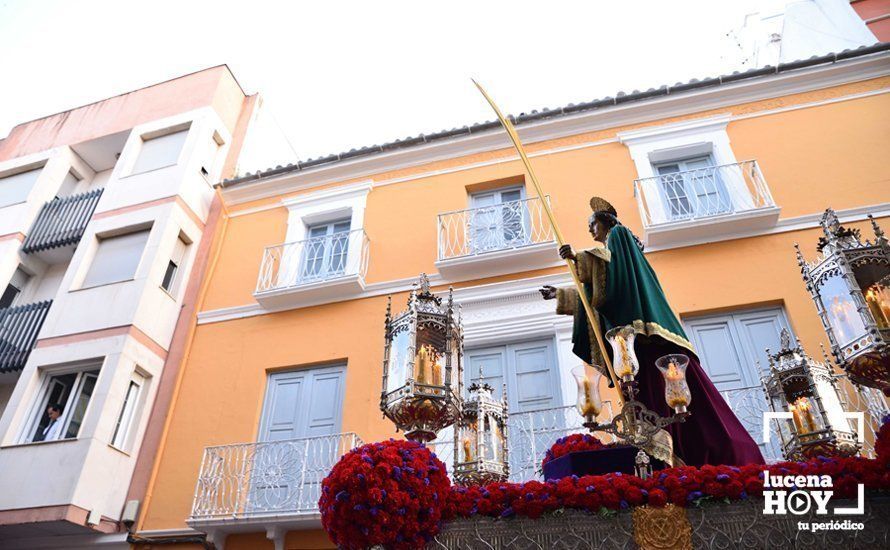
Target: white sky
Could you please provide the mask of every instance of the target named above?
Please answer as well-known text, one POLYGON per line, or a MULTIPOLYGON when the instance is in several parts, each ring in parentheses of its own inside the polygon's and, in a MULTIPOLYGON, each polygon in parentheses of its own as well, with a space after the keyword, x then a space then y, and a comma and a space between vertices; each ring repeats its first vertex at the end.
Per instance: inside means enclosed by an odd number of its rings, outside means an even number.
POLYGON ((515 114, 537 108, 587 101, 607 95, 733 71, 722 59, 725 32, 741 26, 747 13, 772 12, 786 3, 782 0, 522 2, 383 2, 164 1, 44 1, 0 0, 0 136, 5 136, 14 125, 214 65, 227 63, 248 93, 260 92, 301 159, 490 119, 492 114, 469 80, 477 77, 505 111, 515 114))

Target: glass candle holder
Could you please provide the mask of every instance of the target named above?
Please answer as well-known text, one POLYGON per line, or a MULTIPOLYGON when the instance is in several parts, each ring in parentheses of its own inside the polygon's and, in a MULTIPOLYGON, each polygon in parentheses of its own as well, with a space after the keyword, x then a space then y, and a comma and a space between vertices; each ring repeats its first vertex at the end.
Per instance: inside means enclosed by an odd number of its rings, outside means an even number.
POLYGON ((686 371, 689 361, 688 356, 681 354, 671 354, 662 357, 656 360, 656 365, 664 378, 665 382, 665 399, 668 406, 672 408, 676 414, 681 414, 687 412, 687 408, 691 402, 691 393, 686 378, 686 371))
POLYGON ((613 355, 613 365, 616 376, 625 382, 631 382, 637 374, 639 370, 639 364, 634 349, 634 343, 636 334, 632 326, 615 327, 606 333, 605 337, 612 347, 613 355))
POLYGON ((602 408, 602 402, 599 390, 600 381, 603 373, 589 365, 584 364, 574 368, 571 372, 576 381, 578 389, 578 394, 577 407, 580 415, 588 422, 593 422, 601 412, 602 408))

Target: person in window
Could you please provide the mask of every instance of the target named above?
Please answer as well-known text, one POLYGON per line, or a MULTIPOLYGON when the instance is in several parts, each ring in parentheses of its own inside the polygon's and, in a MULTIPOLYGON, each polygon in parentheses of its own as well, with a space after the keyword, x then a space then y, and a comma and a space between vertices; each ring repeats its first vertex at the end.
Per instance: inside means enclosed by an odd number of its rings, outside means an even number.
MULTIPOLYGON (((673 438, 673 454, 689 465, 717 464, 736 465, 765 462, 758 446, 732 411, 704 370, 678 319, 672 311, 654 271, 644 255, 640 241, 619 222, 615 208, 602 198, 595 197, 589 202, 593 212, 588 221, 589 230, 594 239, 605 246, 577 253, 567 244, 559 248, 560 256, 574 262, 585 291, 599 321, 603 334, 613 327, 632 325, 637 333, 634 346, 640 365, 638 398, 647 407, 664 417, 671 414, 664 400, 664 380, 655 366, 656 359, 667 354, 680 353, 690 356, 686 377, 692 394, 691 416, 684 422, 666 428, 673 438)), ((545 300, 557 299, 557 314, 574 315, 573 352, 585 362, 600 369, 604 368, 601 352, 591 329, 576 289, 545 286, 540 290, 545 300)))
POLYGON ((62 415, 63 409, 62 405, 55 403, 48 405, 46 412, 49 419, 49 422, 40 435, 39 441, 53 441, 61 438, 61 423, 60 419, 62 415))

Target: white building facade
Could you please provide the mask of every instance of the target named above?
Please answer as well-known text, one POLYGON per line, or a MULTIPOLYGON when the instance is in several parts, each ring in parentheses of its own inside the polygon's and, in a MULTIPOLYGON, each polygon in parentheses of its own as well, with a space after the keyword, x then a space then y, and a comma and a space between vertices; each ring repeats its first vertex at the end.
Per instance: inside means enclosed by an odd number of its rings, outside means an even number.
POLYGON ((0 145, 0 473, 0 547, 91 547, 104 543, 126 546, 127 528, 139 513, 139 486, 130 480, 147 478, 157 439, 144 441, 151 419, 162 426, 168 400, 164 375, 181 312, 192 304, 197 293, 202 245, 209 246, 215 194, 212 184, 234 168, 234 162, 259 98, 245 95, 226 66, 206 70, 16 127, 0 145))

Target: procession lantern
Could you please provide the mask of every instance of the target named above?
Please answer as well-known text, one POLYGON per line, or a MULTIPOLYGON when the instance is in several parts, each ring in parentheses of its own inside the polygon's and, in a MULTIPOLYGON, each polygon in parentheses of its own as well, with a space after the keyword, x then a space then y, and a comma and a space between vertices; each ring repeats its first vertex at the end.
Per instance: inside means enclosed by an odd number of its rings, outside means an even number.
POLYGON ((506 400, 496 401, 492 395, 493 389, 489 384, 477 382, 468 387, 469 395, 463 404, 461 416, 455 427, 454 448, 454 475, 457 482, 466 485, 479 484, 496 481, 505 481, 509 475, 507 436, 507 420, 508 412, 506 400))
POLYGON ((665 400, 668 406, 674 410, 675 414, 683 414, 687 412, 687 408, 691 402, 691 392, 686 379, 686 371, 689 361, 689 357, 683 354, 670 354, 656 359, 656 366, 663 376, 665 383, 665 400))
POLYGON ((782 442, 784 456, 790 460, 808 459, 821 455, 851 456, 860 450, 856 435, 845 413, 845 404, 839 389, 836 375, 830 364, 816 362, 805 353, 798 342, 794 344, 787 329, 783 329, 781 335, 781 349, 774 355, 767 350, 770 366, 768 375, 764 377, 763 384, 770 407, 774 412, 791 413, 791 418, 779 422, 779 432, 782 442))
POLYGON ((577 410, 584 420, 584 425, 596 426, 596 420, 602 410, 603 406, 599 385, 603 375, 598 369, 585 363, 574 368, 571 372, 576 381, 578 394, 577 403, 577 410))
POLYGON ((634 345, 636 334, 634 327, 631 325, 616 327, 608 331, 605 336, 612 348, 613 354, 613 363, 616 376, 624 382, 632 382, 639 371, 639 363, 635 353, 634 345))
POLYGON ((462 333, 459 319, 455 319, 452 292, 449 288, 447 303, 431 292, 428 277, 422 273, 419 282, 410 293, 406 310, 393 318, 391 312, 391 297, 387 307, 385 330, 385 345, 383 371, 383 389, 381 397, 381 410, 408 439, 425 443, 432 441, 440 430, 455 423, 460 414, 462 385, 462 333))
POLYGON ((890 395, 890 244, 873 218, 869 216, 875 236, 874 242, 861 240, 859 230, 843 228, 833 210, 827 209, 820 222, 824 233, 817 247, 821 257, 810 263, 805 261, 797 244, 797 257, 806 286, 814 302, 828 336, 835 360, 847 373, 852 382, 865 386, 881 389, 886 395, 890 395))

